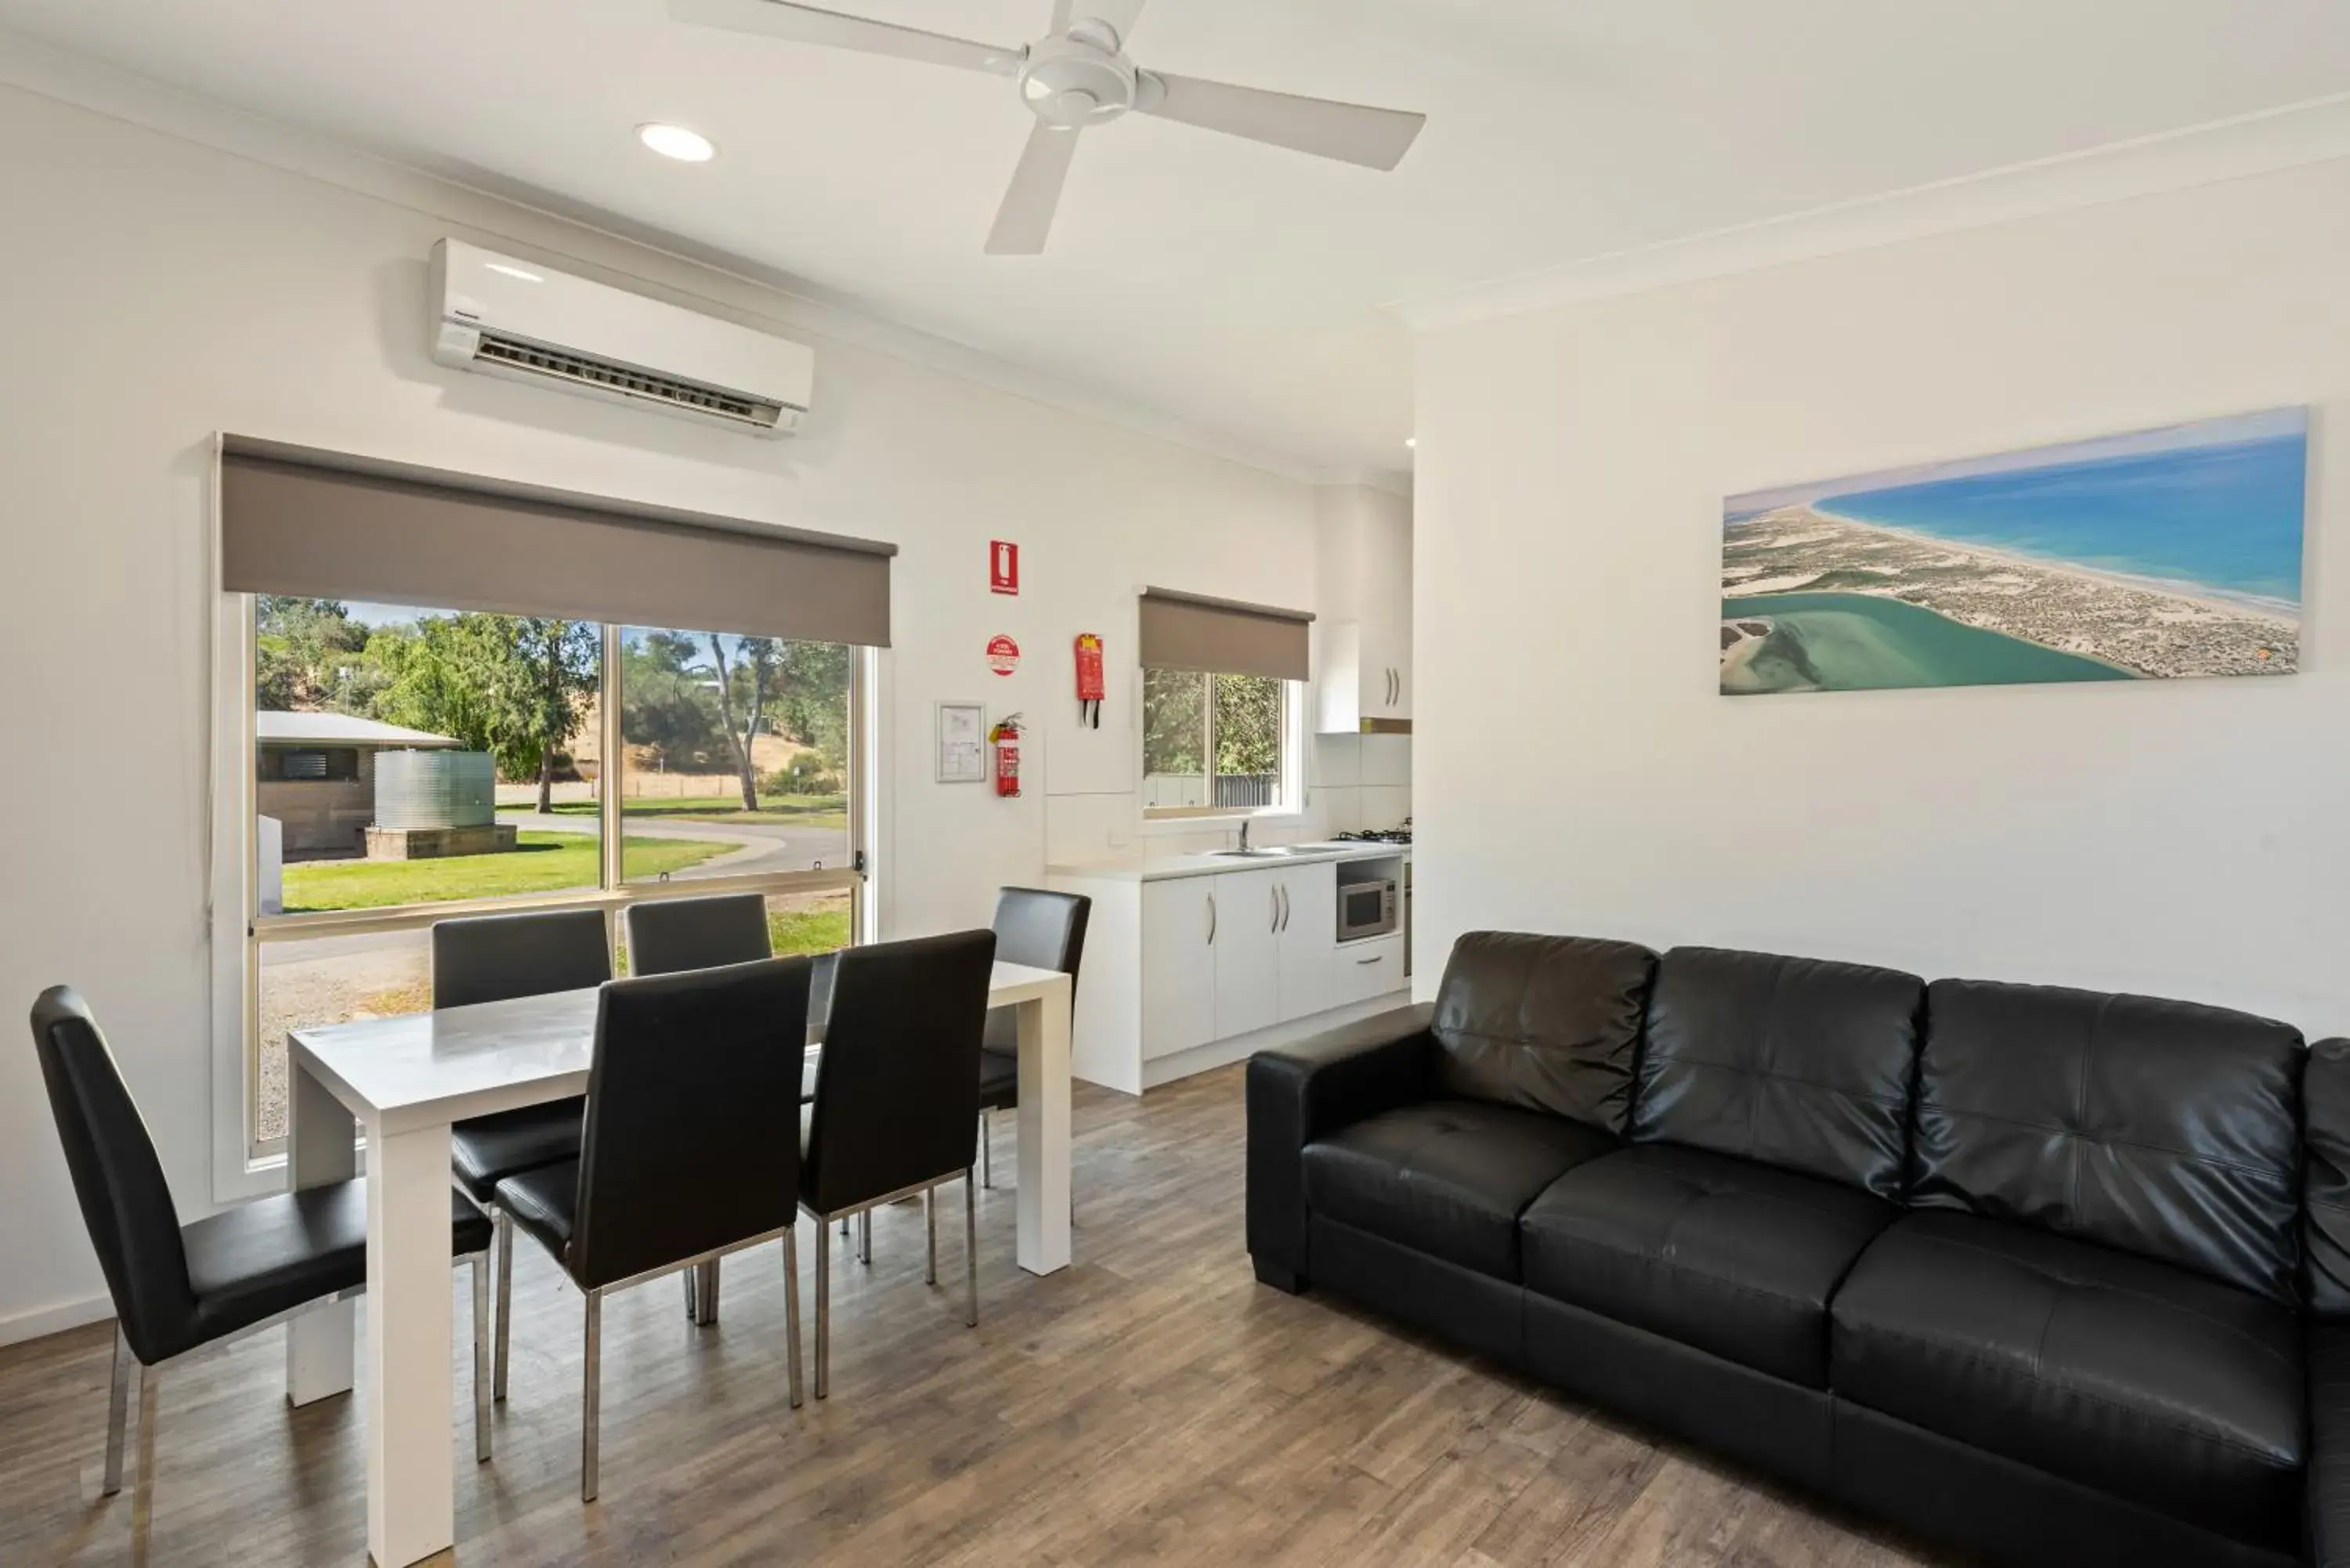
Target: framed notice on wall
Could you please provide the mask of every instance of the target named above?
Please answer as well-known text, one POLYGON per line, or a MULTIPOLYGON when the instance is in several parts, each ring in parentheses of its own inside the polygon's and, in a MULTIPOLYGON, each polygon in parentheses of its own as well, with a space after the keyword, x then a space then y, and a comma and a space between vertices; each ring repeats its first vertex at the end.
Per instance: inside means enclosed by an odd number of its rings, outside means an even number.
POLYGON ((936 781, 942 784, 984 783, 986 776, 984 704, 942 701, 936 703, 936 781))

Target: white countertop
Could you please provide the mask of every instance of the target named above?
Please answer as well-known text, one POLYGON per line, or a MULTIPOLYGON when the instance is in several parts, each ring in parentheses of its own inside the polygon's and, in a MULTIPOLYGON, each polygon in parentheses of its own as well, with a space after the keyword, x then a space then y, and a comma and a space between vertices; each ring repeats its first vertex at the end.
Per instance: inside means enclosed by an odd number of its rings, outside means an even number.
POLYGON ((1047 877, 1075 880, 1150 881, 1282 867, 1285 866, 1386 858, 1409 858, 1411 846, 1376 843, 1349 843, 1297 846, 1293 852, 1243 857, 1231 854, 1196 853, 1087 864, 1047 866, 1047 877))

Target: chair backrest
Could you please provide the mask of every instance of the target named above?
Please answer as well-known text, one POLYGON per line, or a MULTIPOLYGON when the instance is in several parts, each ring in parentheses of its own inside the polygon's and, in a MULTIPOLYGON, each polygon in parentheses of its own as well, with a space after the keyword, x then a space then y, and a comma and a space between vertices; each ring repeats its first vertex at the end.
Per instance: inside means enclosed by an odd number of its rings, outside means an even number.
POLYGON ((2222 1008, 2125 994, 1945 979, 1929 987, 1918 1092, 1911 1204, 1960 1210, 2030 1225, 2178 1265, 2291 1305, 2299 1299, 2303 1046, 2291 1025, 2222 1008))
POLYGON ((796 1140, 810 961, 795 958, 611 981, 601 992, 584 1121, 576 1228, 565 1266, 584 1289, 598 1287, 785 1228, 797 1214, 799 1162, 796 1140))
POLYGON ((1916 976, 1889 969, 1739 950, 1677 947, 1662 956, 1648 1008, 1631 1135, 1636 1140, 1676 1143, 1742 1157, 1862 1189, 1889 1200, 1903 1195, 1925 982, 1916 976))
POLYGON ((42 992, 31 1012, 32 1031, 52 1111, 83 1217, 125 1334, 141 1363, 153 1364, 193 1346, 195 1305, 176 1210, 151 1137, 102 1035, 82 998, 69 987, 57 986, 42 992))
POLYGON ((1442 977, 1430 1027, 1440 1051, 1434 1062, 1438 1082, 1449 1095, 1547 1111, 1620 1136, 1631 1110, 1635 1063, 1643 1013, 1659 961, 1650 949, 1607 940, 1472 931, 1456 941, 1442 977))
POLYGON ((976 1150, 981 1042, 996 940, 993 931, 980 931, 847 949, 837 957, 831 1012, 818 1067, 803 1179, 812 1208, 828 1213, 969 1168, 976 1150))
MULTIPOLYGON (((1089 919, 1091 898, 1086 896, 1009 886, 1001 890, 993 924, 996 960, 1068 973, 1074 999, 1089 919)), ((1008 1008, 990 1012, 984 1034, 984 1048, 1009 1053, 1017 1050, 1017 1012, 1008 1008)))
POLYGON ((602 911, 595 909, 573 909, 453 919, 436 922, 432 928, 433 1008, 443 1009, 593 987, 611 979, 611 960, 602 911))
POLYGON ((772 956, 764 897, 756 892, 712 897, 642 902, 629 906, 625 914, 629 973, 638 977, 760 961, 772 956))

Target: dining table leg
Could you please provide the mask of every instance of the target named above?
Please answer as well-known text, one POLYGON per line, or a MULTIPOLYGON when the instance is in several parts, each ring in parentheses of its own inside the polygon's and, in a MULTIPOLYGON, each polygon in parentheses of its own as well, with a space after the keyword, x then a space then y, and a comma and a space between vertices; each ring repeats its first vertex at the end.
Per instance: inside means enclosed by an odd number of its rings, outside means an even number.
POLYGON ((1059 985, 1045 995, 1017 1004, 1018 1070, 1017 1262, 1029 1272, 1045 1275, 1066 1267, 1071 1260, 1071 1009, 1073 988, 1064 975, 1059 985))
POLYGON ((367 1271, 369 1330, 362 1367, 367 1397, 368 1542, 376 1568, 407 1568, 453 1545, 453 1317, 451 1285, 450 1124, 444 1122, 390 1132, 370 1125, 368 1199, 367 1271))
MULTIPOLYGON (((357 1174, 357 1121, 338 1098, 298 1061, 291 1064, 289 1106, 291 1118, 287 1163, 289 1186, 299 1189, 345 1181, 357 1174)), ((356 1305, 346 1302, 299 1315, 286 1326, 286 1398, 297 1407, 348 1392, 354 1386, 356 1305)))

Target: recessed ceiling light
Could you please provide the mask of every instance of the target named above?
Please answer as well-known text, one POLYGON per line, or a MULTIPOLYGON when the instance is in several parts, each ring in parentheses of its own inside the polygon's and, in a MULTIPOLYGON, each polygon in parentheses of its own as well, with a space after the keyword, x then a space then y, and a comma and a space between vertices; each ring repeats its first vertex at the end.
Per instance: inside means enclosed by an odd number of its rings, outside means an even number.
POLYGON ((686 128, 671 124, 655 122, 639 125, 637 134, 645 146, 662 156, 686 162, 703 162, 714 158, 715 147, 706 137, 686 128))

